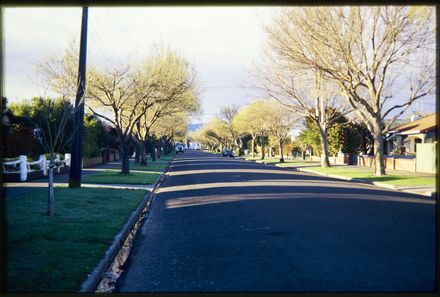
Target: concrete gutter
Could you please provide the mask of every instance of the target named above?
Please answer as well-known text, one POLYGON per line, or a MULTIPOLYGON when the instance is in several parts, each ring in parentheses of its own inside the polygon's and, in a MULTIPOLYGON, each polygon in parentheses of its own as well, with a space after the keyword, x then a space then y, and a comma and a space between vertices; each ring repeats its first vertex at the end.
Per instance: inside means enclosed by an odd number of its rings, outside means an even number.
POLYGON ((119 232, 114 238, 112 243, 105 253, 104 257, 93 270, 82 284, 78 293, 110 292, 114 289, 114 285, 122 272, 120 268, 125 262, 128 256, 131 244, 138 229, 149 210, 155 192, 165 179, 168 170, 172 160, 170 160, 169 164, 152 185, 151 191, 147 192, 143 199, 135 210, 131 214, 128 220, 119 232))

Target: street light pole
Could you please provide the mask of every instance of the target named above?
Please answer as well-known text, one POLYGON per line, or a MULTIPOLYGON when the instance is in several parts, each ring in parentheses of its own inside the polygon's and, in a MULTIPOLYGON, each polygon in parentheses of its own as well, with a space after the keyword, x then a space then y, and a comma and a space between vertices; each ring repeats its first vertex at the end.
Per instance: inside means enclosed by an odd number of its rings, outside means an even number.
POLYGON ((84 131, 84 114, 85 92, 86 70, 86 61, 87 39, 87 29, 88 7, 84 6, 82 13, 81 33, 80 44, 79 63, 78 74, 78 86, 75 103, 74 126, 74 135, 72 140, 71 155, 71 162, 69 176, 69 187, 72 188, 81 187, 82 163, 82 159, 83 147, 82 143, 84 131))

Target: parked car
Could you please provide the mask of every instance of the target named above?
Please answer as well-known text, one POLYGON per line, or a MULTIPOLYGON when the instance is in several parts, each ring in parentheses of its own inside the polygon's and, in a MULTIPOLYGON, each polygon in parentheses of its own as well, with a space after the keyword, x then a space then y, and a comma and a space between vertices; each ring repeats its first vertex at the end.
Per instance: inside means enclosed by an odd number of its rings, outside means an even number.
POLYGON ((175 148, 176 152, 176 154, 181 153, 183 154, 184 150, 183 149, 183 145, 179 144, 177 144, 175 148))
POLYGON ((232 150, 232 149, 227 148, 223 150, 222 155, 224 157, 231 157, 233 158, 234 156, 232 150))

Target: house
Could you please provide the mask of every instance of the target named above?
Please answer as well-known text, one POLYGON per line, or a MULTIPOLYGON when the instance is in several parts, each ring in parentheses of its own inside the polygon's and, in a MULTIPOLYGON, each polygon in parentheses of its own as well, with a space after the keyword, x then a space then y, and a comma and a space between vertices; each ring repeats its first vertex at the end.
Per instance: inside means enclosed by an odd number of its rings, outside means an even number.
POLYGON ((423 117, 417 116, 411 116, 411 121, 407 123, 394 128, 385 136, 386 143, 386 148, 389 155, 415 155, 417 151, 417 144, 422 143, 437 143, 437 124, 436 113, 434 113, 423 117))

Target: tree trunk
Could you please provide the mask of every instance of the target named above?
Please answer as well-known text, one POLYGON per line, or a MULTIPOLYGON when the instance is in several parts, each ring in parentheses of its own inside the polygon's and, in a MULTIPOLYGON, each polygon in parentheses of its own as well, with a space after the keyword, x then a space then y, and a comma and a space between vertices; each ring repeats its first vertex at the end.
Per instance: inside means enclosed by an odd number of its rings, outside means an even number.
POLYGON ((155 148, 156 147, 155 142, 154 136, 151 136, 150 139, 150 145, 151 143, 150 148, 151 149, 150 152, 152 161, 156 161, 156 157, 155 148))
POLYGON ((386 175, 385 169, 384 158, 384 152, 383 137, 381 133, 374 132, 374 148, 375 168, 375 175, 377 176, 381 176, 386 175))
POLYGON ((48 177, 49 178, 48 185, 48 192, 47 211, 47 215, 49 216, 53 216, 54 214, 54 199, 53 180, 53 176, 54 158, 52 154, 50 159, 48 177))
POLYGON ((328 152, 328 145, 327 130, 326 126, 320 123, 318 123, 319 130, 321 138, 321 167, 324 168, 330 167, 328 152))
POLYGON ((264 131, 261 131, 261 135, 260 137, 262 152, 261 152, 262 154, 261 159, 263 160, 265 157, 265 153, 264 148, 265 150, 264 143, 264 131))
POLYGON ((164 150, 164 155, 167 155, 168 153, 168 141, 165 141, 164 144, 163 148, 164 150))
POLYGON ((136 164, 140 164, 140 154, 138 149, 135 150, 134 163, 136 164))
POLYGON ((283 151, 282 146, 282 142, 280 139, 279 144, 279 148, 280 162, 283 163, 284 163, 283 151))
POLYGON ((160 159, 161 157, 161 151, 162 145, 160 140, 159 143, 157 147, 157 158, 160 159))
POLYGON ((252 144, 251 148, 252 152, 252 157, 255 157, 255 138, 257 137, 252 136, 252 141, 251 146, 252 144))
POLYGON ((121 142, 122 160, 122 164, 121 173, 124 174, 129 174, 129 157, 128 144, 125 138, 127 137, 121 137, 121 142))
POLYGON ((146 147, 146 143, 147 142, 143 141, 140 147, 140 165, 145 166, 147 166, 147 158, 146 147))
POLYGON ((141 150, 139 145, 137 144, 136 143, 135 152, 134 163, 137 164, 141 163, 140 162, 140 150, 141 150))

